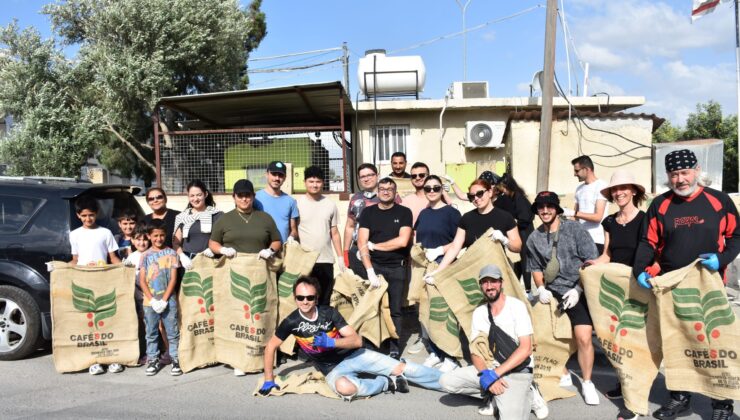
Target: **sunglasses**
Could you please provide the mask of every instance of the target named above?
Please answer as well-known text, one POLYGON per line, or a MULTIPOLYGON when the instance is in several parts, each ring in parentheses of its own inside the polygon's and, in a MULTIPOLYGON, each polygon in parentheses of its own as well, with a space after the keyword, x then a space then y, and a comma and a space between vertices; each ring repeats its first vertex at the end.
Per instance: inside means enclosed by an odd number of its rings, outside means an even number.
POLYGON ((427 174, 423 173, 419 173, 421 174, 412 174, 409 176, 413 179, 423 179, 427 177, 427 174))
POLYGON ((442 186, 437 185, 435 186, 424 186, 423 188, 426 193, 430 193, 433 192, 437 193, 441 191, 442 190, 442 186))
POLYGON ((316 296, 314 295, 310 295, 306 296, 302 295, 296 295, 295 298, 297 301, 301 302, 305 300, 306 300, 309 302, 313 302, 316 298, 316 296))
POLYGON ((164 199, 164 195, 155 195, 157 196, 153 196, 147 197, 147 201, 150 202, 158 200, 162 200, 164 199))
POLYGON ((467 197, 470 202, 472 202, 477 198, 482 198, 486 191, 487 190, 481 190, 473 194, 467 194, 467 197))

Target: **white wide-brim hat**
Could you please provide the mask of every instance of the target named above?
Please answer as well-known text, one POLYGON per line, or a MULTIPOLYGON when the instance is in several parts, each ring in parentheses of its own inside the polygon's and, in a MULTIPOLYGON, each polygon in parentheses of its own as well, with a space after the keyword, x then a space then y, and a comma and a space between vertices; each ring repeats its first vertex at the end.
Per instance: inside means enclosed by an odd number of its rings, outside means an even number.
POLYGON ((610 184, 605 188, 600 191, 603 196, 608 200, 611 200, 611 196, 610 192, 611 188, 622 185, 630 185, 643 194, 645 193, 645 188, 641 185, 637 183, 635 179, 633 174, 625 170, 616 170, 613 174, 610 180, 610 184))

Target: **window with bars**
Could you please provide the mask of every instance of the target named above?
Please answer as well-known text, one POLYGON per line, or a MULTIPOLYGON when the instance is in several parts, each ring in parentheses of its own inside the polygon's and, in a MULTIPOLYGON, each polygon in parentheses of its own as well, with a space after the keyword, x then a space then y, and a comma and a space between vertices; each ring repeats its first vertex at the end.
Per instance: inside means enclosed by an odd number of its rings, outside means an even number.
POLYGON ((409 125, 385 125, 383 126, 375 126, 374 128, 377 160, 382 163, 390 162, 392 154, 396 152, 401 152, 406 153, 406 143, 409 131, 409 125))

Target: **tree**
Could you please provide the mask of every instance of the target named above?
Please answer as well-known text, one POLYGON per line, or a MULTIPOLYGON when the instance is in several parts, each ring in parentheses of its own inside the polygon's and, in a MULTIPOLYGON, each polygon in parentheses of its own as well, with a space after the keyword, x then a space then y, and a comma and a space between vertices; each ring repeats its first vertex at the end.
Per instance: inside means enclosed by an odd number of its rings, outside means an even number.
POLYGON ((43 41, 34 30, 19 31, 15 23, 2 30, 0 41, 8 50, 8 55, 0 61, 0 109, 13 115, 17 125, 0 151, 15 174, 75 175, 88 157, 96 153, 104 165, 127 176, 134 174, 149 180, 153 177, 152 114, 159 98, 163 96, 241 89, 246 87, 246 65, 249 52, 257 47, 266 34, 265 14, 260 11, 261 0, 254 0, 245 10, 234 0, 68 0, 46 5, 42 11, 50 17, 55 34, 62 41, 60 46, 52 40, 43 41), (75 59, 65 60, 60 48, 72 45, 79 46, 75 59), (52 158, 38 159, 29 155, 28 150, 48 151, 52 158), (55 165, 54 161, 63 158, 66 165, 55 165))

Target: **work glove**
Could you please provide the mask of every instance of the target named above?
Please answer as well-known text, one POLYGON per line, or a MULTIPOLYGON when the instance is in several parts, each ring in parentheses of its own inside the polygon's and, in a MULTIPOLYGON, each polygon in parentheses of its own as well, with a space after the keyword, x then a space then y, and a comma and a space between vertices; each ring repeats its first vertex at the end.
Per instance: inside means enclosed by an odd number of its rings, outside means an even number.
POLYGON ((324 348, 331 349, 336 347, 336 343, 334 338, 329 337, 325 332, 321 332, 314 336, 313 345, 315 347, 320 347, 324 348))
POLYGON ((293 236, 289 235, 286 241, 287 244, 290 244, 297 243, 297 242, 293 236))
POLYGON ((258 254, 259 258, 267 260, 268 259, 272 258, 275 253, 274 250, 268 247, 268 248, 261 250, 258 254))
POLYGON ((260 395, 266 396, 270 394, 272 389, 276 389, 279 390, 281 389, 279 385, 278 385, 273 381, 265 381, 262 386, 258 391, 260 395))
POLYGON ((129 267, 134 267, 136 266, 136 262, 132 256, 132 255, 127 256, 122 262, 124 266, 129 267))
POLYGON ((347 268, 345 266, 342 262, 338 262, 336 265, 337 269, 339 274, 344 273, 347 268))
POLYGON ((444 247, 442 246, 437 246, 439 247, 428 249, 426 249, 425 254, 426 259, 430 262, 435 262, 438 257, 444 255, 444 247))
POLYGON ((505 234, 499 230, 493 230, 490 236, 492 240, 497 241, 501 243, 505 246, 508 246, 509 240, 505 234))
POLYGON ((548 304, 552 298, 553 297, 552 293, 543 286, 539 286, 537 290, 538 290, 538 298, 540 303, 544 304, 548 304))
POLYGON ((499 375, 493 370, 489 369, 486 369, 478 373, 479 379, 479 383, 483 393, 487 392, 490 386, 499 379, 499 375))
POLYGON ((424 275, 423 279, 426 284, 431 286, 434 285, 435 285, 435 280, 434 276, 436 273, 437 272, 434 272, 424 275))
POLYGON ((455 184, 455 182, 453 178, 448 175, 444 175, 441 177, 448 181, 449 184, 451 185, 455 184))
POLYGON ((209 258, 213 258, 216 256, 210 248, 207 248, 201 252, 201 256, 202 255, 209 258))
POLYGON ((567 208, 563 208, 563 215, 566 217, 573 217, 575 216, 575 212, 573 209, 567 208))
POLYGON ((182 254, 179 254, 179 260, 182 267, 186 270, 190 270, 193 268, 193 264, 191 259, 186 255, 184 253, 180 253, 182 254))
POLYGON ((221 247, 220 254, 221 252, 221 255, 231 258, 235 257, 237 253, 235 249, 234 248, 226 247, 221 247))
POLYGON ((152 299, 151 302, 151 306, 154 311, 159 314, 161 314, 167 307, 167 302, 161 299, 152 299))
POLYGON ((710 270, 715 271, 719 270, 720 266, 717 253, 707 253, 699 255, 700 261, 702 265, 710 270))
POLYGON ((370 283, 370 287, 372 288, 376 288, 380 287, 381 283, 380 280, 375 273, 373 268, 370 268, 366 270, 368 279, 367 279, 370 283))
POLYGON ((642 287, 647 289, 651 289, 652 285, 650 284, 649 279, 653 277, 646 271, 644 271, 638 275, 637 280, 638 284, 642 287))
POLYGON ((372 242, 368 241, 367 246, 368 250, 370 251, 374 251, 375 249, 375 244, 372 242))
POLYGON ((54 265, 53 261, 49 262, 46 262, 46 266, 47 270, 49 273, 53 271, 54 269, 54 265))
POLYGON ((349 268, 350 267, 349 256, 349 250, 344 250, 343 255, 344 264, 345 268, 349 268))
POLYGON ((576 288, 571 289, 565 293, 562 297, 562 303, 563 311, 574 307, 578 303, 580 296, 582 292, 582 288, 579 286, 574 287, 576 288))

